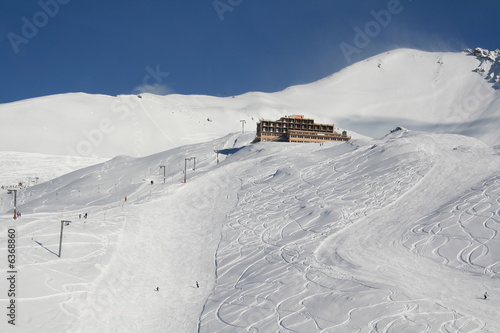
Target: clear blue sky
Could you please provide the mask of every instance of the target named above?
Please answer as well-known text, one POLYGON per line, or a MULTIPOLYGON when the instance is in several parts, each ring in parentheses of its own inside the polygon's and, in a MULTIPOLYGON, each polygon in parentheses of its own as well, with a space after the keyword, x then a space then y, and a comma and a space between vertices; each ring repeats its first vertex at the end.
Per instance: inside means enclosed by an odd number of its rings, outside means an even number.
POLYGON ((205 94, 217 96, 236 95, 251 91, 275 92, 292 85, 312 82, 327 76, 355 62, 390 49, 406 47, 432 51, 461 51, 464 47, 500 48, 499 28, 500 2, 496 0, 382 0, 145 0, 141 1, 41 0, 37 1, 2 1, 0 16, 0 103, 59 93, 82 92, 113 95, 136 93, 147 88, 160 93, 205 94))

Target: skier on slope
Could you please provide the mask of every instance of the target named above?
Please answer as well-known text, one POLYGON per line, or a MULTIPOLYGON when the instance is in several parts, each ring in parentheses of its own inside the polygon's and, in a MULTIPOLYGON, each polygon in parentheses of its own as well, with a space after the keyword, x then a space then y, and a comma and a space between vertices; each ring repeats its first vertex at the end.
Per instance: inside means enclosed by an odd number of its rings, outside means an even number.
POLYGON ((484 295, 484 300, 486 300, 488 296, 489 296, 487 292, 485 292, 484 295))

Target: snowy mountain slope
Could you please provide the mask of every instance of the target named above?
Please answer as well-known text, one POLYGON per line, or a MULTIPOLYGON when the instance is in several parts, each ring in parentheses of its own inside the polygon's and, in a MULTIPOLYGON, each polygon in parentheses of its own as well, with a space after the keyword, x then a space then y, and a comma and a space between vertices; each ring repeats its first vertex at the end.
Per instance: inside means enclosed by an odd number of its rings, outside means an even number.
MULTIPOLYGON (((196 290, 188 307, 178 306, 186 302, 186 292, 193 291, 186 283, 186 276, 196 277, 205 287, 207 278, 213 275, 213 251, 205 251, 204 246, 210 243, 214 250, 219 239, 217 212, 203 208, 202 202, 213 189, 207 188, 193 194, 190 177, 196 170, 188 170, 188 184, 182 184, 183 177, 184 157, 197 156, 197 169, 216 163, 213 148, 232 148, 238 138, 231 134, 226 138, 196 146, 188 146, 140 159, 118 157, 108 162, 76 171, 64 176, 19 192, 18 207, 23 213, 22 218, 11 223, 11 212, 2 217, 2 233, 11 227, 16 229, 17 237, 19 281, 19 304, 18 327, 21 332, 65 331, 86 332, 138 331, 151 325, 155 329, 174 327, 180 332, 186 327, 194 328, 202 305, 199 301, 201 290, 196 290), (64 227, 64 240, 62 258, 58 258, 60 220, 72 220, 71 224, 64 227), (158 165, 165 165, 166 184, 163 184, 163 175, 158 165), (162 293, 153 294, 155 286, 161 286, 162 293), (88 219, 78 216, 88 212, 88 219), (157 321, 159 314, 161 310, 161 322, 157 321)), ((12 328, 2 321, 0 325, 2 331, 12 328)), ((2 238, 1 248, 6 252, 6 239, 2 238)), ((11 197, 3 192, 2 197, 6 202, 11 197)), ((225 156, 221 153, 219 159, 223 161, 225 156)))
POLYGON ((310 104, 318 106, 315 112, 324 116, 329 115, 341 126, 372 137, 379 137, 392 128, 399 126, 421 130, 465 134, 477 137, 489 144, 498 143, 498 135, 488 131, 481 131, 481 127, 469 128, 477 121, 491 122, 498 124, 498 108, 494 106, 499 96, 495 88, 495 81, 488 79, 486 73, 475 71, 481 65, 488 71, 500 73, 497 63, 466 53, 432 53, 403 49, 399 49, 376 56, 354 64, 320 81, 305 86, 289 88, 297 92, 296 96, 289 94, 294 104, 309 98, 310 104))
POLYGON ((107 159, 100 158, 82 157, 72 159, 72 163, 67 163, 66 157, 62 156, 31 153, 24 153, 5 151, 0 151, 0 186, 7 187, 19 185, 19 182, 23 183, 23 186, 29 186, 47 181, 78 169, 103 162, 107 159))
POLYGON ((292 114, 303 114, 322 122, 334 123, 343 128, 373 137, 380 137, 396 126, 404 126, 411 129, 464 134, 476 137, 489 144, 500 144, 497 128, 499 124, 497 83, 500 70, 497 60, 490 59, 487 52, 433 53, 404 49, 398 49, 362 61, 317 82, 293 87, 274 93, 253 92, 237 96, 223 98, 193 95, 189 96, 176 95, 158 96, 149 94, 116 96, 92 95, 77 93, 49 96, 0 105, 0 150, 21 151, 68 156, 68 164, 72 161, 72 156, 97 156, 111 158, 117 155, 145 156, 182 145, 209 141, 242 129, 242 120, 247 131, 255 131, 255 125, 260 118, 273 119, 292 114), (27 137, 20 133, 31 133, 27 137))
MULTIPOLYGON (((353 65, 325 79, 272 94, 252 93, 227 98, 171 95, 111 96, 64 94, 0 105, 0 150, 56 154, 60 157, 0 151, 0 180, 7 186, 39 176, 39 183, 16 192, 21 219, 12 220, 13 196, 0 192, 0 262, 7 263, 8 228, 16 231, 17 307, 16 328, 1 319, 0 332, 287 332, 498 332, 499 254, 500 189, 498 137, 498 53, 476 49, 460 54, 395 50, 353 65), (401 129, 375 140, 355 134, 350 143, 300 144, 270 143, 250 144, 258 118, 278 118, 286 114, 302 114, 370 135, 381 136, 396 125, 432 131, 427 133, 401 129), (58 255, 60 231, 64 228, 61 259, 58 255), (97 156, 113 157, 100 165, 97 156), (481 296, 486 290, 492 297, 485 302, 481 296), (450 132, 468 135, 438 134, 434 132, 450 132)), ((6 293, 0 294, 0 305, 5 309, 10 300, 6 293)), ((8 290, 8 280, 1 278, 0 290, 8 290)), ((7 276, 7 265, 0 265, 0 274, 7 276)))
MULTIPOLYGON (((499 152, 466 136, 429 134, 400 130, 379 139, 359 139, 345 144, 249 144, 254 134, 235 134, 201 144, 184 146, 142 158, 119 157, 29 188, 19 194, 19 209, 24 212, 22 219, 13 222, 8 213, 2 217, 1 234, 14 225, 18 235, 19 305, 18 332, 140 332, 266 332, 279 330, 301 332, 473 332, 499 332, 495 310, 498 305, 498 235, 498 178, 499 152), (65 227, 62 258, 57 257, 60 222, 63 218, 74 221, 65 227), (182 183, 185 158, 197 156, 196 170, 188 169, 186 184, 182 183), (217 165, 214 148, 227 153, 217 165), (489 301, 479 299, 485 290, 494 296, 489 301), (167 165, 165 185, 159 165, 167 165), (77 216, 88 211, 88 220, 77 216)), ((6 253, 6 240, 0 239, 0 253, 6 253)), ((5 321, 0 321, 2 331, 7 327, 5 321)))
MULTIPOLYGON (((483 204, 491 207, 493 214, 478 210, 469 211, 466 205, 460 206, 463 197, 477 197, 477 186, 494 181, 498 174, 498 152, 485 150, 471 141, 453 137, 438 140, 432 136, 418 136, 417 149, 431 150, 435 164, 417 187, 395 205, 369 216, 350 230, 345 230, 341 235, 331 237, 319 252, 327 261, 328 265, 344 264, 353 267, 362 267, 358 277, 364 280, 386 283, 390 281, 391 288, 397 296, 405 298, 413 294, 418 294, 418 300, 439 300, 435 305, 441 307, 447 320, 443 320, 441 326, 434 326, 429 331, 488 331, 497 331, 494 308, 477 305, 481 301, 481 294, 493 285, 497 286, 495 273, 489 267, 497 264, 498 194, 486 197, 483 204), (430 214, 442 229, 435 228, 427 234, 416 235, 414 231, 423 223, 427 224, 430 214), (402 243, 408 250, 415 244, 423 245, 411 255, 401 247, 402 243), (463 217, 464 213, 476 221, 467 221, 463 217), (332 251, 336 256, 325 255, 332 251), (392 217, 388 224, 388 215, 392 217), (477 166, 477 160, 482 164, 477 166)), ((417 332, 430 328, 429 322, 435 318, 427 313, 417 316, 411 310, 408 317, 393 316, 382 321, 396 331, 409 331, 413 322, 420 324, 413 329, 417 332)), ((410 309, 420 312, 422 307, 418 302, 411 302, 410 309)))
MULTIPOLYGON (((353 332, 365 329, 393 332, 436 332, 443 328, 473 330, 495 327, 494 311, 481 308, 477 313, 469 308, 470 302, 480 296, 483 289, 499 288, 491 273, 476 278, 477 287, 470 281, 449 288, 446 276, 466 277, 469 268, 456 265, 449 272, 439 265, 436 273, 423 275, 435 268, 400 244, 405 230, 415 226, 415 218, 438 207, 442 197, 453 197, 448 191, 460 193, 483 177, 497 171, 498 155, 475 141, 458 137, 435 137, 404 132, 397 138, 390 136, 376 146, 366 143, 354 151, 341 153, 334 149, 330 152, 322 151, 321 158, 303 168, 297 167, 303 157, 277 155, 266 159, 259 165, 262 170, 269 166, 257 179, 250 179, 243 185, 237 209, 229 215, 230 221, 223 230, 223 239, 218 251, 218 277, 216 289, 206 305, 199 332, 265 331, 325 332, 353 332), (474 159, 457 169, 453 159, 463 162, 462 152, 454 146, 459 142, 467 146, 475 157, 490 155, 483 167, 471 170, 474 159), (465 285, 467 302, 462 299, 465 285), (273 163, 274 159, 288 162, 273 163), (264 207, 258 211, 252 207, 264 207)), ((492 239, 488 245, 496 248, 496 231, 499 225, 485 227, 492 239)), ((450 246, 449 260, 463 251, 463 246, 450 246)), ((490 264, 498 264, 499 257, 492 253, 487 260, 490 264)), ((494 224, 499 215, 494 212, 488 224, 494 224)), ((498 205, 497 196, 491 198, 491 205, 498 205)), ((469 238, 484 243, 477 235, 469 238)), ((478 263, 468 262, 473 267, 478 263)))

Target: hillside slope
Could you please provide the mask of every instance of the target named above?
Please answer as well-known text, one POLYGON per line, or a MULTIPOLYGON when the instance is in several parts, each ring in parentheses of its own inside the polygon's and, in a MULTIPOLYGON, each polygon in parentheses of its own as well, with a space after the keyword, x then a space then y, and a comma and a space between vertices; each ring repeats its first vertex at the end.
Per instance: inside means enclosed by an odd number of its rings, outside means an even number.
POLYGON ((292 147, 283 152, 278 145, 265 148, 268 152, 250 168, 259 170, 242 179, 238 205, 230 214, 222 232, 223 237, 217 252, 217 283, 213 294, 207 302, 199 328, 199 332, 229 332, 238 331, 267 332, 280 330, 298 332, 423 332, 495 331, 499 329, 493 305, 481 303, 480 297, 485 290, 496 290, 500 286, 497 281, 499 257, 498 220, 498 154, 474 140, 463 137, 420 134, 403 131, 391 134, 384 139, 312 151, 310 157, 305 157, 309 147, 292 147))
POLYGON ((225 97, 169 95, 159 96, 150 94, 117 96, 91 95, 79 93, 49 96, 0 105, 0 150, 31 152, 68 156, 68 164, 72 161, 71 156, 87 156, 112 157, 119 155, 145 156, 182 145, 209 141, 243 129, 253 133, 260 118, 275 119, 285 115, 300 114, 315 118, 317 122, 334 123, 343 128, 371 137, 380 137, 396 126, 403 126, 411 129, 464 134, 478 138, 489 144, 500 144, 500 134, 495 130, 499 124, 499 95, 496 89, 500 72, 498 61, 487 54, 470 52, 454 53, 433 53, 404 49, 399 49, 379 55, 352 65, 337 73, 314 83, 292 87, 276 93, 252 92, 238 96, 225 97))
MULTIPOLYGON (((31 186, 15 192, 21 219, 12 220, 13 194, 0 191, 0 275, 16 269, 16 297, 0 293, 0 307, 16 300, 16 327, 0 320, 0 332, 261 332, 483 332, 500 332, 497 316, 500 268, 500 148, 498 90, 499 71, 498 53, 478 49, 460 53, 429 53, 412 50, 396 50, 359 62, 325 79, 272 94, 254 92, 228 98, 171 95, 109 96, 78 94, 57 95, 0 105, 0 180, 11 185, 28 180, 31 186), (260 118, 277 118, 289 114, 302 114, 377 138, 373 139, 354 132, 351 142, 315 144, 253 143, 255 122, 260 118), (8 236, 16 234, 16 259, 14 267, 7 268, 8 236), (482 297, 485 290, 492 296, 486 301, 482 297)), ((11 287, 6 277, 0 280, 0 291, 11 287)))
MULTIPOLYGON (((463 136, 418 133, 402 129, 379 139, 360 139, 341 144, 249 144, 254 135, 229 135, 215 141, 181 147, 143 158, 120 157, 26 189, 19 194, 19 208, 25 214, 15 222, 4 214, 1 233, 14 226, 18 235, 19 309, 18 332, 136 332, 143 329, 152 332, 265 332, 282 330, 300 332, 349 332, 366 330, 384 332, 494 332, 500 330, 495 311, 499 304, 496 297, 484 302, 481 297, 484 290, 494 295, 500 294, 499 273, 499 152, 475 139, 463 136), (60 220, 73 221, 64 227, 62 258, 57 258, 60 220), (189 160, 186 183, 182 183, 185 157, 197 157, 196 168, 189 160), (158 165, 166 165, 166 182, 158 165), (223 151, 216 163, 215 147, 223 151), (88 219, 77 217, 86 211, 88 219)), ((1 239, 0 252, 6 254, 7 242, 1 239)), ((8 325, 2 320, 2 332, 8 325)))

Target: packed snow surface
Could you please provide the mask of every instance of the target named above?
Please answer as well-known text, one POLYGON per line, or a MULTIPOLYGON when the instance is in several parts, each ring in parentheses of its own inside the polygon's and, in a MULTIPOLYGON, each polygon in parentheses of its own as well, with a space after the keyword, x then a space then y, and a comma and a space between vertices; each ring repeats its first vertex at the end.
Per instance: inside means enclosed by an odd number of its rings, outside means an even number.
MULTIPOLYGON (((81 137, 70 133, 56 144, 36 139, 40 129, 57 136, 41 111, 38 126, 17 134, 20 140, 6 144, 0 155, 0 306, 4 312, 0 324, 0 332, 253 332, 351 333, 356 332, 500 332, 497 310, 500 305, 500 149, 497 131, 490 130, 498 111, 492 108, 497 99, 496 84, 475 69, 478 61, 488 61, 489 71, 497 70, 489 52, 471 54, 429 54, 411 50, 399 50, 358 63, 324 80, 273 94, 252 93, 225 99, 207 98, 197 112, 184 102, 195 97, 123 96, 150 105, 177 98, 182 110, 169 111, 169 127, 161 126, 153 112, 135 115, 154 118, 129 124, 120 112, 105 113, 108 96, 62 95, 0 105, 0 119, 12 119, 8 109, 27 105, 26 122, 36 110, 51 109, 55 101, 69 107, 68 100, 80 100, 81 137), (377 111, 377 126, 387 127, 384 134, 373 138, 350 131, 354 138, 346 143, 251 143, 256 132, 243 127, 241 114, 248 114, 247 124, 261 116, 281 118, 283 110, 270 108, 277 99, 288 103, 316 100, 308 114, 317 120, 326 115, 327 102, 352 92, 350 102, 382 110, 381 101, 368 106, 361 103, 360 90, 366 101, 380 93, 380 87, 357 77, 360 89, 356 93, 350 72, 360 67, 378 74, 386 83, 397 79, 408 66, 408 57, 443 69, 436 82, 447 76, 455 79, 428 91, 426 85, 408 81, 412 88, 386 97, 387 113, 377 111), (451 116, 464 117, 443 106, 459 96, 444 91, 475 91, 470 82, 478 82, 487 92, 473 110, 468 108, 467 123, 444 121, 451 116), (408 123, 428 122, 423 131, 391 127, 401 106, 428 103, 427 94, 435 94, 435 108, 402 115, 408 123), (130 132, 135 126, 152 135, 143 141, 115 141, 117 132, 130 132), (160 150, 152 138, 161 129, 160 141, 168 137, 171 148, 160 150), (98 99, 95 120, 87 118, 84 109, 98 99), (8 250, 12 248, 11 234, 15 234, 15 263, 8 267, 8 250), (17 208, 23 216, 13 220, 13 194, 6 191, 16 189, 17 208), (15 326, 10 324, 7 307, 15 300, 15 326), (89 149, 90 154, 66 154, 65 149, 89 149), (10 278, 15 270, 15 296, 9 296, 10 278), (122 148, 141 150, 124 156, 122 148), (239 114, 233 105, 246 109, 239 114), (102 159, 115 151, 113 159, 102 159), (474 66, 462 72, 464 64, 474 66)), ((306 114, 304 102, 285 114, 306 114)), ((366 115, 358 113, 361 123, 366 115)))

